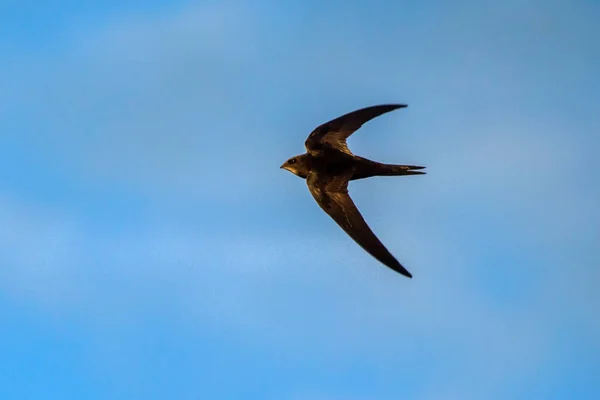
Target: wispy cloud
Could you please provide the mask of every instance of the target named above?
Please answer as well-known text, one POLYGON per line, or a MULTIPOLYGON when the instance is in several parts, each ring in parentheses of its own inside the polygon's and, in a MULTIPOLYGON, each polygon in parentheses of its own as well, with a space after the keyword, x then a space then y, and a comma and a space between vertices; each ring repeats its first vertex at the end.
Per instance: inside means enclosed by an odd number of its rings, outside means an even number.
MULTIPOLYGON (((587 55, 559 61, 557 69, 541 69, 572 41, 521 40, 532 16, 526 7, 516 18, 517 35, 503 34, 504 17, 487 24, 491 16, 479 9, 480 23, 471 15, 422 25, 417 15, 383 18, 376 33, 361 28, 362 13, 351 14, 343 29, 331 29, 329 13, 297 19, 298 27, 310 19, 310 30, 280 29, 285 12, 275 7, 270 18, 249 7, 217 5, 181 9, 171 14, 126 17, 101 27, 78 26, 59 53, 22 54, 10 63, 0 95, 6 121, 20 134, 0 137, 3 148, 25 156, 9 158, 13 178, 0 188, 0 261, 3 265, 0 288, 12 300, 51 312, 59 319, 87 318, 102 328, 138 324, 136 316, 167 309, 193 330, 227 331, 240 340, 277 351, 295 364, 315 360, 332 369, 370 365, 415 399, 511 397, 513 388, 525 386, 539 370, 573 358, 556 349, 571 336, 558 328, 573 323, 592 338, 600 331, 595 314, 598 257, 595 250, 598 192, 593 170, 573 170, 580 163, 596 166, 589 148, 599 119, 572 104, 547 116, 553 90, 568 97, 598 79, 582 73, 566 90, 560 82, 544 83, 536 74, 543 70, 544 79, 559 76, 565 71, 584 71, 587 55), (400 279, 359 250, 313 203, 302 181, 277 169, 283 158, 302 151, 304 138, 316 124, 352 108, 381 101, 408 101, 410 108, 369 123, 349 142, 359 154, 386 161, 426 164, 430 173, 421 179, 383 179, 351 184, 351 193, 373 229, 416 276, 412 281, 400 279), (23 189, 27 182, 37 186, 47 170, 53 171, 53 202, 44 202, 39 192, 23 189), (525 56, 531 48, 541 52, 534 57, 525 56)), ((546 10, 534 15, 537 26, 560 38, 565 22, 546 10)), ((324 393, 321 387, 295 388, 286 395, 324 393)), ((590 46, 576 41, 581 52, 590 46)), ((347 398, 335 391, 331 398, 347 398)))

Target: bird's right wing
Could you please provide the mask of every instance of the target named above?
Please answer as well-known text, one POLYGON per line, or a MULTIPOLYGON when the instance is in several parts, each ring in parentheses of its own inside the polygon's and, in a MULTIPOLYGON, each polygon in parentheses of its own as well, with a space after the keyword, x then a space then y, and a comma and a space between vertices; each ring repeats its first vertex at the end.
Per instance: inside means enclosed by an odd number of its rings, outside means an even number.
POLYGON ((364 219, 349 195, 347 188, 348 185, 349 175, 332 178, 324 176, 311 172, 307 178, 307 184, 310 192, 319 205, 350 237, 366 251, 385 265, 397 272, 412 279, 410 272, 406 270, 386 248, 372 231, 364 219))
POLYGON ((315 128, 308 137, 305 142, 305 146, 308 152, 315 156, 319 154, 321 150, 331 148, 352 155, 351 151, 347 147, 346 139, 368 121, 390 111, 400 108, 407 107, 405 104, 383 104, 359 109, 343 115, 337 118, 322 124, 315 128))

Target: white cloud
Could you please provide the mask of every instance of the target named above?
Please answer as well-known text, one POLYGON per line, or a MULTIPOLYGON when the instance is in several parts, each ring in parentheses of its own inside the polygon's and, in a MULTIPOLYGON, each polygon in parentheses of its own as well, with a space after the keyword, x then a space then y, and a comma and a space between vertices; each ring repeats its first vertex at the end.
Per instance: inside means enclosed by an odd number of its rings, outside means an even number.
POLYGON ((91 177, 96 182, 127 184, 145 190, 164 193, 171 190, 206 195, 223 188, 206 169, 218 167, 224 175, 247 174, 241 181, 239 191, 247 190, 246 183, 252 184, 251 172, 229 161, 249 152, 256 153, 255 167, 276 170, 282 157, 262 162, 264 152, 259 144, 262 132, 258 129, 257 118, 244 109, 248 99, 239 89, 247 80, 246 69, 255 57, 251 14, 242 8, 222 5, 187 8, 171 14, 128 18, 100 27, 74 29, 72 42, 56 55, 29 55, 16 62, 4 79, 12 90, 4 93, 8 111, 26 107, 30 114, 27 120, 19 120, 19 142, 45 143, 44 155, 52 160, 53 164, 71 171, 71 176, 85 184, 91 177), (230 146, 229 152, 223 155, 220 148, 230 146))
POLYGON ((61 303, 65 296, 71 299, 75 288, 69 285, 71 280, 76 278, 77 272, 72 269, 72 252, 77 250, 73 246, 77 243, 75 221, 58 218, 43 207, 33 204, 25 204, 22 200, 18 201, 7 196, 0 196, 0 219, 2 223, 0 230, 0 264, 2 264, 2 281, 1 286, 3 290, 19 298, 27 299, 31 297, 43 300, 44 305, 54 306, 57 302, 61 303))

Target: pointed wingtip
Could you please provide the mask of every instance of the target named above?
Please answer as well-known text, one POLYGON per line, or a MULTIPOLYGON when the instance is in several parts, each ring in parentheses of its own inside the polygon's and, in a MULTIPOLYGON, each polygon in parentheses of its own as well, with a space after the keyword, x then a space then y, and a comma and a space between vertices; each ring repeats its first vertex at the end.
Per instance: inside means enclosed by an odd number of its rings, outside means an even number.
POLYGON ((378 106, 372 106, 375 107, 387 107, 389 111, 401 108, 405 108, 409 106, 407 104, 399 103, 389 103, 387 104, 382 104, 378 106))
POLYGON ((413 275, 401 264, 398 262, 396 266, 393 268, 392 269, 397 272, 406 277, 412 279, 413 275))

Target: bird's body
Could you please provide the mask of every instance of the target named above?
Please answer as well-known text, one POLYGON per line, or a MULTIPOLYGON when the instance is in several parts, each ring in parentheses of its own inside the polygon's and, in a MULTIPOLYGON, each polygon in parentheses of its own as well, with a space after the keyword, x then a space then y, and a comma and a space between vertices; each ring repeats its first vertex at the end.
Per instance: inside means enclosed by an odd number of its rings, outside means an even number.
POLYGON ((422 172, 410 170, 423 168, 416 166, 385 164, 377 162, 355 155, 350 155, 333 150, 326 150, 321 154, 314 156, 309 153, 303 154, 295 157, 297 166, 295 169, 299 172, 297 175, 305 180, 309 172, 315 172, 319 174, 332 175, 340 175, 351 169, 352 174, 349 178, 350 181, 360 179, 376 176, 387 176, 406 175, 425 174, 422 172))
POLYGON ((383 245, 371 230, 349 196, 347 188, 349 181, 376 176, 389 176, 425 174, 418 170, 425 168, 420 166, 384 164, 354 155, 347 147, 346 139, 366 122, 384 113, 407 106, 398 104, 391 104, 363 108, 344 115, 319 126, 310 134, 305 143, 307 152, 287 160, 281 167, 306 180, 309 190, 322 209, 330 215, 347 234, 369 253, 388 267, 408 277, 413 277, 383 245))

